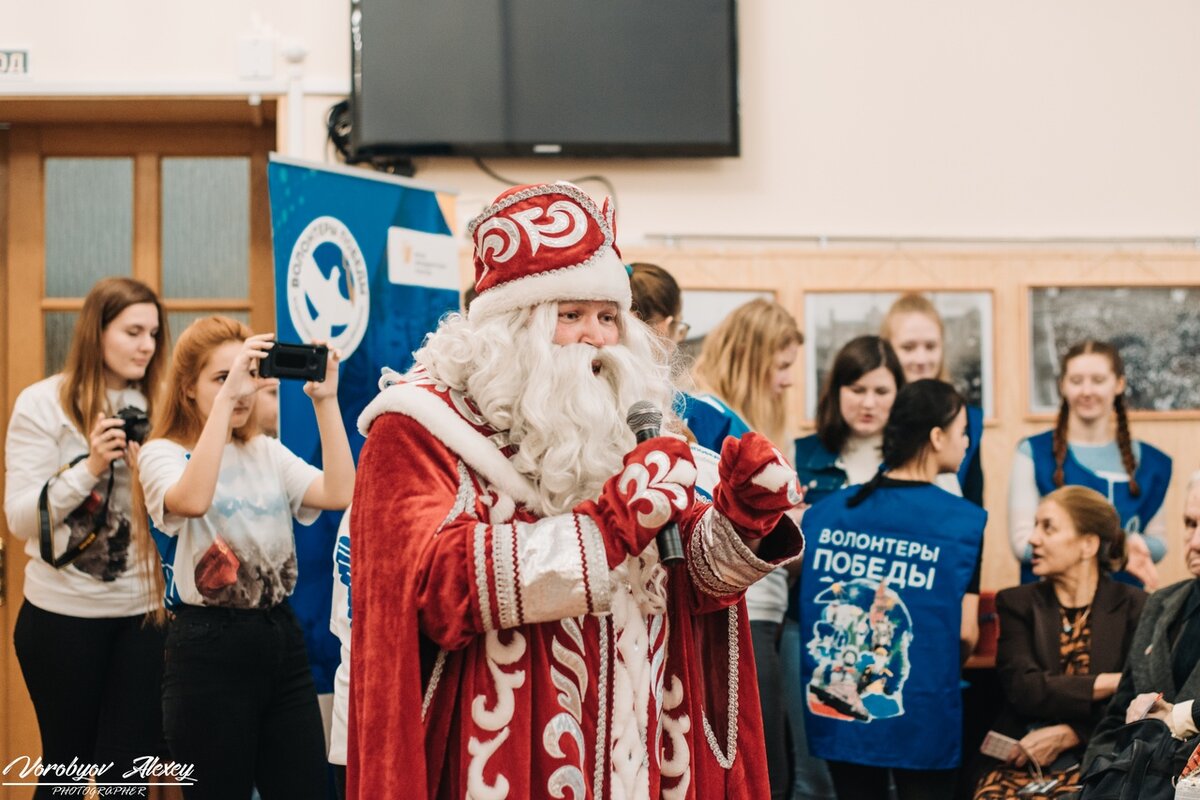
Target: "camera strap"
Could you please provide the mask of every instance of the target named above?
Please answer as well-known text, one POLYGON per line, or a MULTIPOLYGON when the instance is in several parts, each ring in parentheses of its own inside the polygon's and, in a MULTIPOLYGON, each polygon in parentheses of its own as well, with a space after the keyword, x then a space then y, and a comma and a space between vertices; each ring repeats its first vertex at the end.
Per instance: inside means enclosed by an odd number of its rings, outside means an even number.
POLYGON ((82 540, 71 546, 60 556, 56 558, 53 554, 52 529, 48 504, 48 493, 51 483, 63 473, 87 457, 84 453, 59 469, 44 485, 39 497, 38 508, 40 531, 40 553, 43 560, 55 568, 60 569, 78 558, 98 537, 100 528, 107 522, 109 506, 115 479, 115 470, 110 463, 107 490, 101 507, 93 514, 91 530, 82 540))

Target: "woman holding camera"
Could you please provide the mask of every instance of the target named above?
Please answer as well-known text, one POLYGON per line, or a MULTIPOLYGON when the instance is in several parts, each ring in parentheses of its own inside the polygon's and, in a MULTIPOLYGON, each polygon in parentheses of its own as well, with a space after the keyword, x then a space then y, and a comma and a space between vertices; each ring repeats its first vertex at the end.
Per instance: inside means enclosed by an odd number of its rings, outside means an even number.
MULTIPOLYGON (((149 287, 129 278, 105 278, 90 290, 76 324, 64 371, 25 388, 16 401, 7 431, 5 512, 9 529, 27 544, 23 603, 14 628, 14 647, 39 722, 43 764, 115 763, 104 781, 120 780, 134 758, 162 752, 160 693, 163 649, 162 629, 144 623, 146 614, 162 603, 152 596, 159 575, 154 550, 131 538, 131 475, 125 453, 135 454, 138 434, 143 435, 168 353, 168 337, 159 299, 149 287)), ((40 787, 35 797, 50 797, 51 787, 40 787)))
POLYGON ((324 472, 306 463, 275 439, 258 433, 254 420, 258 365, 273 346, 272 334, 252 335, 247 327, 229 318, 211 317, 193 322, 177 343, 161 416, 139 458, 139 476, 165 568, 174 583, 167 595, 179 599, 167 636, 163 699, 164 730, 173 759, 196 766, 197 782, 184 790, 188 798, 247 798, 255 785, 264 798, 326 798, 325 749, 322 723, 301 629, 285 600, 295 586, 297 571, 292 519, 311 524, 321 509, 346 509, 353 491, 354 466, 337 399, 339 354, 329 351, 324 382, 306 382, 304 389, 312 400, 320 438, 324 472))

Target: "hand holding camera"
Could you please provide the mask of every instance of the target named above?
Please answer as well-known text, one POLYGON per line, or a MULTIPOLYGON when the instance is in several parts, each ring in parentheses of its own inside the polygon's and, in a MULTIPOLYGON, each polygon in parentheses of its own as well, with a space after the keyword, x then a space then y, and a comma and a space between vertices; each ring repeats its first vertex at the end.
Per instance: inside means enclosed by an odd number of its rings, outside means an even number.
POLYGON ((141 445, 149 434, 151 426, 149 417, 144 410, 135 406, 127 406, 117 411, 116 418, 121 420, 126 439, 131 445, 135 443, 141 445))
POLYGON ((306 381, 304 391, 314 402, 336 396, 338 380, 338 367, 340 360, 340 352, 329 348, 324 341, 315 341, 310 344, 297 344, 277 342, 260 364, 259 377, 306 381))
POLYGON ((245 340, 228 373, 218 395, 223 396, 236 405, 253 395, 258 389, 257 375, 259 371, 259 365, 275 345, 273 332, 251 336, 245 340))
POLYGON ((319 375, 315 368, 310 375, 296 376, 307 380, 303 390, 314 402, 337 397, 340 357, 340 351, 326 347, 325 342, 314 342, 311 346, 301 346, 310 348, 313 352, 309 359, 310 364, 319 363, 319 375))
MULTIPOLYGON (((143 443, 150 430, 150 421, 144 410, 133 406, 126 406, 118 411, 114 417, 98 416, 97 421, 89 436, 89 454, 87 460, 88 471, 98 479, 108 470, 113 462, 125 456, 127 448, 143 443)), ((136 455, 136 450, 131 450, 132 454, 136 455)))
POLYGON ((101 413, 89 435, 89 452, 86 462, 88 470, 97 480, 107 472, 113 462, 124 456, 127 442, 123 420, 117 417, 106 417, 101 413))

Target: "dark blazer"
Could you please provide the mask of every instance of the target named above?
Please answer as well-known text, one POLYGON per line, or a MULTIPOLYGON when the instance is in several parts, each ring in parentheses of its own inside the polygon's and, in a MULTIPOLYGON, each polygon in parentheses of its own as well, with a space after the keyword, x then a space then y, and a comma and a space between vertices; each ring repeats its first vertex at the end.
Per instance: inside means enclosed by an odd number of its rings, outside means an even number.
POLYGON ((1105 714, 1106 701, 1092 701, 1094 678, 1101 673, 1122 671, 1147 595, 1141 590, 1101 575, 1089 614, 1091 627, 1090 675, 1067 676, 1062 674, 1059 642, 1061 627, 1060 606, 1051 584, 1047 581, 1007 589, 997 593, 996 602, 1000 632, 997 655, 998 676, 1006 697, 1006 704, 994 727, 997 731, 1019 739, 1033 726, 1064 723, 1070 725, 1084 744, 1088 741, 1092 730, 1105 714))
MULTIPOLYGON (((1196 579, 1190 578, 1155 592, 1149 597, 1134 636, 1128 659, 1117 691, 1108 705, 1104 716, 1093 733, 1093 739, 1101 734, 1123 726, 1128 705, 1139 693, 1162 692, 1164 700, 1171 703, 1200 699, 1200 661, 1195 665, 1181 686, 1176 685, 1173 674, 1172 659, 1182 626, 1175 624, 1183 612, 1196 579)), ((1200 701, 1193 704, 1193 718, 1200 725, 1200 701)), ((1085 766, 1099 753, 1089 749, 1085 758, 1085 766)))

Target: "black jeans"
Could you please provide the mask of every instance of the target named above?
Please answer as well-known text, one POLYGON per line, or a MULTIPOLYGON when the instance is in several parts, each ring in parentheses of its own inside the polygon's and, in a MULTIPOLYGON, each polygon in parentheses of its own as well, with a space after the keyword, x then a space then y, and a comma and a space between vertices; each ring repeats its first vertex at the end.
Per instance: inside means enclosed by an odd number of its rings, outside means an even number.
POLYGON ((762 715, 771 800, 784 800, 791 796, 792 789, 789 764, 786 707, 782 700, 783 690, 781 669, 778 647, 781 624, 768 621, 750 621, 762 715))
MULTIPOLYGON (((115 764, 99 780, 106 783, 145 783, 145 779, 135 775, 127 779, 121 776, 132 768, 134 758, 165 755, 161 723, 161 690, 164 630, 143 622, 143 616, 116 618, 81 618, 49 612, 24 601, 14 627, 14 648, 38 719, 44 763, 69 765, 76 757, 80 763, 115 764)), ((37 800, 50 797, 54 788, 42 786, 35 791, 37 800)), ((61 778, 46 776, 46 782, 59 782, 61 778)))
POLYGON ((346 784, 347 778, 345 765, 336 764, 332 764, 334 779, 334 787, 338 800, 345 800, 346 796, 346 784))
MULTIPOLYGON (((893 776, 899 800, 952 800, 954 792, 958 770, 910 770, 875 767, 844 762, 828 761, 829 770, 839 800, 887 800, 889 793, 889 772, 893 776)), ((870 744, 864 741, 864 748, 870 744)))
POLYGON ((167 636, 162 708, 164 729, 173 760, 195 765, 194 785, 184 789, 185 797, 230 800, 249 798, 255 786, 264 800, 327 800, 327 769, 323 726, 301 629, 287 603, 266 610, 186 606, 177 609, 167 636))

